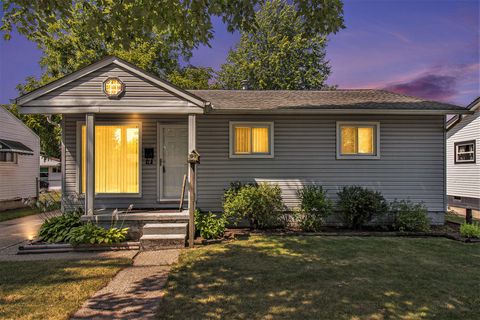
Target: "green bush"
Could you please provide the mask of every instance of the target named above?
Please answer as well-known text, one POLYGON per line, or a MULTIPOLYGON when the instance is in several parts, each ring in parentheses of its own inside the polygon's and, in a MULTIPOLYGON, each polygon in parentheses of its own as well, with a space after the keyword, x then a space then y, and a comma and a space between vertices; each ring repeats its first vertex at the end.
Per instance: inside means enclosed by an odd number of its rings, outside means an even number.
POLYGON ((51 243, 65 242, 68 236, 72 229, 81 226, 80 215, 79 213, 74 212, 72 213, 66 213, 62 215, 52 217, 44 221, 39 231, 39 237, 44 241, 51 243))
POLYGON ((358 229, 375 219, 380 217, 388 211, 388 204, 380 192, 374 191, 358 186, 345 186, 338 194, 339 199, 338 203, 339 213, 339 217, 345 226, 349 228, 358 229))
POLYGON ((222 237, 225 231, 225 227, 228 222, 223 214, 218 216, 210 212, 206 213, 203 213, 196 209, 195 214, 195 223, 196 233, 205 239, 218 239, 222 237))
POLYGON ((326 193, 321 186, 311 185, 297 190, 297 195, 300 201, 300 209, 299 226, 303 231, 312 232, 320 231, 321 226, 323 226, 327 217, 331 215, 332 211, 332 201, 326 197, 326 193))
POLYGON ((428 216, 428 211, 426 207, 423 203, 414 203, 408 200, 404 200, 400 201, 395 201, 390 204, 390 211, 394 218, 395 219, 394 226, 395 229, 401 231, 409 231, 426 232, 430 230, 430 224, 431 222, 428 216))
POLYGON ((247 219, 251 228, 262 229, 285 226, 286 222, 283 201, 281 195, 281 189, 276 185, 270 185, 266 183, 262 183, 257 185, 251 184, 242 185, 238 183, 232 183, 230 188, 225 191, 223 207, 225 216, 234 224, 236 224, 243 219, 247 219))
POLYGON ((460 232, 462 236, 469 238, 480 238, 480 224, 475 224, 477 223, 471 224, 463 223, 460 227, 460 232))
POLYGON ((95 224, 88 222, 72 229, 68 234, 67 239, 70 243, 75 245, 84 243, 89 244, 108 244, 117 243, 125 241, 128 232, 128 228, 117 228, 113 227, 108 229, 105 229, 95 224))

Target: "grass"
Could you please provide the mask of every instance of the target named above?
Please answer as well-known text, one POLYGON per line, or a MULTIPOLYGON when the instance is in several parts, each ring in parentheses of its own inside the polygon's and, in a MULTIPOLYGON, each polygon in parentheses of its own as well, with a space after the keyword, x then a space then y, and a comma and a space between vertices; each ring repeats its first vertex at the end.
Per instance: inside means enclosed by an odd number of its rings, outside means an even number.
POLYGON ((313 237, 254 236, 249 239, 199 248, 182 252, 178 265, 173 268, 168 280, 165 297, 160 304, 158 319, 401 319, 475 319, 480 313, 480 245, 470 245, 441 238, 313 237))
POLYGON ((41 213, 37 210, 33 209, 29 207, 24 208, 8 210, 1 212, 0 213, 0 222, 23 217, 37 214, 41 213))
MULTIPOLYGON (((446 213, 445 216, 445 220, 461 224, 465 223, 466 221, 464 216, 459 215, 452 213, 446 213)), ((480 224, 480 219, 475 219, 474 217, 473 221, 475 222, 479 222, 480 224)))
POLYGON ((18 262, 0 262, 0 319, 66 319, 81 306, 84 301, 95 292, 107 284, 110 279, 121 269, 128 265, 130 260, 122 259, 120 260, 93 260, 71 261, 62 260, 50 261, 18 262))

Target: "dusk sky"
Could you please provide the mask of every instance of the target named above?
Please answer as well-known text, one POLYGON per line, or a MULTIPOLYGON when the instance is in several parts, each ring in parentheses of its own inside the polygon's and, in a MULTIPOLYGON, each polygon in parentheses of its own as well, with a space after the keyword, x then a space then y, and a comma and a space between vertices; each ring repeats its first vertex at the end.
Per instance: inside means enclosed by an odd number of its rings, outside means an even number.
MULTIPOLYGON (((479 56, 480 38, 480 0, 400 0, 350 0, 345 2, 344 8, 346 28, 331 37, 326 53, 333 69, 328 84, 337 84, 341 88, 384 88, 429 99, 453 103, 463 106, 467 105, 476 97, 480 95, 480 60, 479 56)), ((0 103, 6 103, 17 96, 16 85, 23 82, 27 76, 38 76, 41 71, 38 65, 40 54, 35 45, 18 34, 14 34, 11 41, 0 40, 0 103)), ((215 19, 215 37, 211 43, 211 48, 202 47, 195 51, 189 63, 200 66, 210 66, 216 69, 224 62, 229 49, 239 40, 239 33, 229 33, 219 19, 215 19)))

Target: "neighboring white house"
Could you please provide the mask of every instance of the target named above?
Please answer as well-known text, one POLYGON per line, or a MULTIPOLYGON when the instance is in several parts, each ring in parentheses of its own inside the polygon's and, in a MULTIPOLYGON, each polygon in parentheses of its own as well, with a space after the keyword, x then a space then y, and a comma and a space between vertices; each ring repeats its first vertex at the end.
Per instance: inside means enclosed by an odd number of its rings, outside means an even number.
POLYGON ((59 190, 61 189, 61 181, 62 177, 61 170, 61 163, 59 159, 42 156, 40 158, 40 187, 46 189, 50 191, 59 190))
POLYGON ((39 173, 39 164, 40 142, 39 137, 20 120, 3 107, 0 107, 0 207, 0 211, 23 206, 21 199, 29 197, 35 197, 37 193, 36 183, 39 173))
POLYGON ((480 212, 480 156, 478 151, 480 148, 480 96, 466 108, 475 113, 466 115, 458 115, 448 121, 447 126, 447 188, 448 202, 450 209, 454 210, 460 213, 464 213, 466 208, 471 208, 480 212))

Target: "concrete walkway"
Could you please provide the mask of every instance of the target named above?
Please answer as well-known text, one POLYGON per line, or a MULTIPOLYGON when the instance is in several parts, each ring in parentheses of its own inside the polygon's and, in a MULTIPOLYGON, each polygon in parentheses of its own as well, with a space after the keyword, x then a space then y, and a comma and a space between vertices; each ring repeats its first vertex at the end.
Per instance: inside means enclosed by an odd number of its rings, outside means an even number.
POLYGON ((170 265, 177 262, 180 250, 176 249, 168 250, 141 252, 135 258, 133 266, 120 271, 108 285, 99 291, 87 301, 83 305, 73 316, 72 319, 154 319, 158 304, 163 294, 162 290, 166 282, 170 265))

